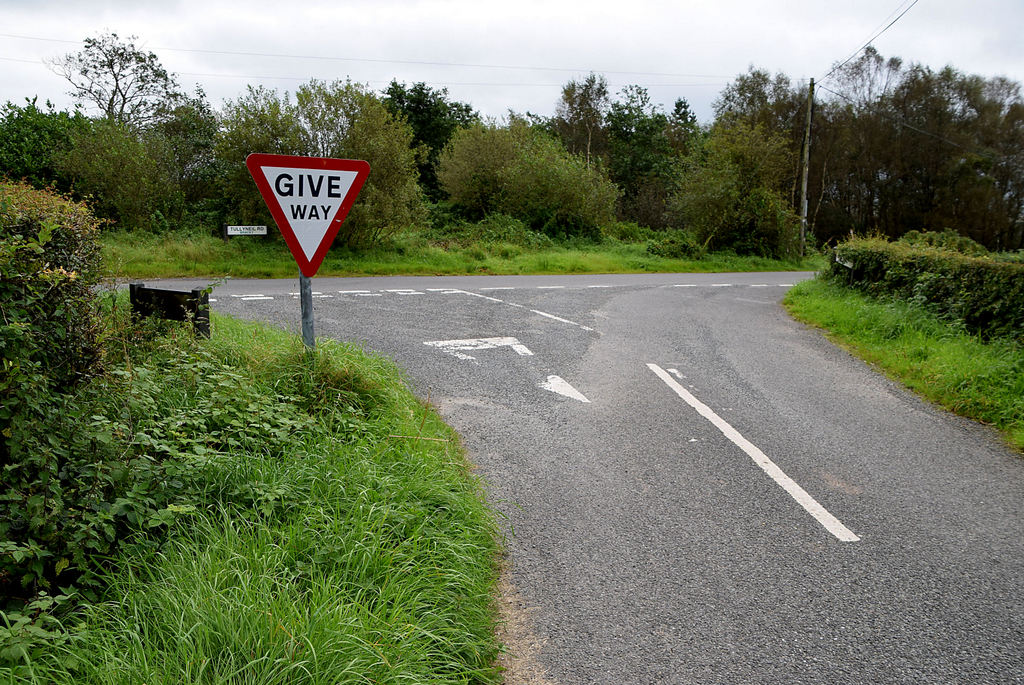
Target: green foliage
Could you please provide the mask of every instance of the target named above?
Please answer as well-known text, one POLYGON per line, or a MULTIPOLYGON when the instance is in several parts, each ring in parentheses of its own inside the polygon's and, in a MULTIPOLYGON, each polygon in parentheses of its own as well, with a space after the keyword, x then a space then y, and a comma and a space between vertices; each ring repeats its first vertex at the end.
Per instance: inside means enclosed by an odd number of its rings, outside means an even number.
POLYGON ((27 100, 23 108, 8 102, 0 111, 0 177, 25 181, 34 187, 41 188, 52 185, 62 192, 70 191, 70 181, 57 164, 59 157, 71 147, 75 135, 89 127, 90 121, 80 112, 56 111, 51 103, 47 102, 45 110, 38 108, 35 99, 27 100))
POLYGON ((583 158, 568 153, 557 140, 521 121, 514 121, 509 127, 479 125, 458 131, 441 158, 439 178, 452 203, 472 218, 481 218, 492 213, 503 213, 519 219, 532 229, 553 236, 599 237, 601 225, 612 222, 616 190, 600 168, 587 165, 583 158))
POLYGON ((491 245, 499 243, 504 243, 534 249, 550 248, 555 244, 550 237, 542 233, 532 230, 521 220, 502 214, 491 214, 478 222, 454 221, 435 228, 428 235, 433 242, 448 245, 469 246, 475 244, 491 245))
POLYGON ((942 319, 918 304, 888 297, 875 298, 821 278, 802 282, 788 291, 784 304, 797 318, 825 329, 830 337, 927 398, 959 414, 998 427, 1017 449, 1024 450, 1024 345, 1005 338, 983 340, 942 319))
POLYGON ((27 387, 39 384, 60 391, 73 387, 80 379, 93 373, 99 360, 97 320, 92 289, 98 279, 99 256, 98 223, 85 207, 47 191, 36 190, 23 183, 0 182, 0 318, 2 322, 4 376, 0 387, 4 400, 0 415, 9 418, 13 406, 11 398, 27 387))
POLYGON ((54 61, 51 66, 71 83, 73 88, 70 94, 79 101, 93 104, 105 119, 123 126, 143 127, 151 122, 162 108, 181 97, 175 77, 164 69, 154 52, 146 52, 135 45, 136 37, 130 36, 124 41, 114 32, 94 38, 86 38, 82 50, 54 61))
POLYGON ((1000 76, 986 78, 947 67, 939 70, 884 57, 870 46, 856 59, 837 69, 828 87, 837 94, 816 106, 810 185, 812 204, 810 214, 818 216, 814 232, 829 242, 849 236, 851 228, 860 235, 880 234, 895 240, 911 229, 939 231, 949 228, 993 250, 1015 250, 1024 246, 1024 228, 1021 224, 1021 199, 1024 195, 1024 105, 1019 83, 1000 76), (820 197, 820 211, 813 203, 820 197))
MULTIPOLYGON (((607 129, 609 140, 609 176, 623 191, 620 216, 654 228, 666 227, 665 210, 669 187, 676 165, 678 153, 670 136, 670 118, 661 107, 653 104, 646 90, 639 86, 629 86, 621 92, 622 99, 612 103, 607 116, 607 129)), ((676 103, 682 113, 682 104, 676 103)))
POLYGON ((46 430, 50 422, 63 420, 66 407, 63 399, 87 378, 99 372, 101 362, 100 333, 93 288, 98 277, 98 223, 83 206, 25 184, 0 183, 0 363, 0 535, 0 589, 33 590, 45 584, 63 557, 56 556, 48 538, 52 515, 61 515, 60 488, 53 480, 62 465, 54 461, 40 472, 36 465, 49 459, 47 454, 36 451, 39 441, 59 443, 62 436, 46 430))
POLYGON ((294 104, 287 93, 280 97, 275 91, 250 88, 245 96, 226 104, 217 154, 224 166, 222 191, 231 219, 248 222, 273 224, 261 198, 244 165, 245 157, 254 152, 362 159, 370 162, 371 172, 336 241, 349 246, 363 246, 377 243, 402 228, 420 223, 425 219, 425 208, 417 180, 416 159, 412 144, 413 134, 407 123, 391 114, 378 98, 358 84, 337 81, 330 84, 312 80, 297 90, 294 104))
POLYGON ((684 231, 670 231, 661 233, 656 239, 649 240, 646 250, 649 254, 670 259, 701 259, 705 253, 704 249, 692 235, 684 231))
MULTIPOLYGON (((82 500, 56 523, 91 545, 85 555, 53 564, 57 582, 97 591, 52 597, 42 592, 20 608, 0 610, 0 678, 6 682, 177 682, 218 681, 325 683, 370 675, 381 682, 496 682, 492 603, 497 528, 459 454, 456 435, 403 387, 393 366, 348 347, 323 341, 312 355, 285 333, 216 318, 214 340, 196 341, 172 325, 143 330, 123 319, 123 298, 111 311, 121 333, 111 351, 110 375, 97 379, 71 401, 82 415, 56 428, 62 441, 70 430, 108 437, 114 459, 95 459, 93 470, 69 485, 82 500)), ((85 453, 67 468, 87 466, 85 453)))
POLYGON ((828 277, 874 295, 890 296, 922 305, 939 314, 962 324, 970 331, 987 337, 998 336, 1018 337, 1024 334, 1024 264, 970 256, 942 249, 890 243, 876 239, 858 239, 839 245, 827 272, 828 277))
POLYGON ((605 237, 627 243, 641 243, 657 235, 657 232, 645 226, 641 226, 635 222, 618 221, 607 224, 602 227, 602 232, 605 237))
POLYGON ((456 131, 479 121, 479 117, 469 104, 449 100, 447 89, 434 90, 421 81, 408 87, 393 80, 384 93, 384 103, 392 113, 405 119, 413 131, 413 143, 419 151, 418 168, 420 182, 426 195, 434 201, 440 200, 442 194, 437 175, 437 165, 442 151, 456 131))
POLYGON ((737 121, 728 125, 715 125, 704 143, 687 157, 669 203, 670 215, 674 224, 685 227, 706 250, 732 249, 738 253, 780 258, 791 256, 796 253, 798 220, 781 196, 780 187, 784 180, 787 161, 785 141, 767 133, 760 127, 737 121))
MULTIPOLYGON (((217 115, 206 99, 202 90, 198 88, 193 97, 182 97, 160 110, 155 121, 147 130, 144 140, 157 153, 157 159, 173 186, 175 195, 180 199, 180 206, 174 215, 179 222, 186 216, 197 211, 203 203, 208 203, 215 198, 218 166, 215 150, 219 125, 217 115)), ((166 205, 171 206, 179 202, 165 201, 166 205)))
POLYGON ((492 124, 478 124, 457 131, 441 156, 438 171, 439 182, 448 196, 449 203, 471 219, 480 219, 489 214, 498 212, 503 188, 503 170, 516 159, 517 135, 524 136, 525 127, 502 127, 492 124))
POLYGON ((216 144, 216 155, 222 168, 219 178, 220 185, 219 194, 225 205, 227 220, 234 222, 275 225, 245 165, 246 156, 255 152, 274 154, 299 154, 302 147, 301 131, 296 114, 287 94, 280 96, 275 91, 264 88, 248 86, 245 94, 236 99, 225 102, 221 116, 221 129, 216 144))
POLYGON ((92 126, 77 131, 73 137, 71 149, 59 157, 58 166, 71 180, 75 195, 85 198, 95 213, 126 229, 147 229, 151 227, 151 219, 155 212, 171 213, 177 197, 177 189, 167 167, 160 162, 168 155, 163 149, 164 140, 148 136, 115 121, 103 119, 93 122, 92 126))
POLYGON ((912 230, 903 235, 897 242, 920 247, 933 247, 972 256, 983 256, 990 253, 985 247, 973 240, 954 231, 948 229, 943 231, 922 231, 912 230))
POLYGON ((606 158, 608 150, 608 138, 605 121, 610 104, 607 81, 604 76, 591 73, 581 82, 572 80, 563 87, 561 99, 556 106, 556 115, 552 118, 550 126, 570 152, 582 156, 588 165, 597 160, 606 158))

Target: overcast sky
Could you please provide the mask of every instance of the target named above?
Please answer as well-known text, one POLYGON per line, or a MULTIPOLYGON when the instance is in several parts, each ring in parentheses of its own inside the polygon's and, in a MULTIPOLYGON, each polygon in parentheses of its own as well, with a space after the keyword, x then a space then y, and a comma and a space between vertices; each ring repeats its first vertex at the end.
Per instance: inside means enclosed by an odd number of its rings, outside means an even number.
MULTIPOLYGON (((751 65, 802 80, 824 77, 832 65, 849 57, 915 0, 718 0, 661 2, 654 0, 519 0, 511 3, 486 0, 242 0, 0 0, 0 103, 35 96, 68 107, 67 84, 42 62, 81 49, 81 39, 109 32, 137 36, 139 45, 154 52, 187 90, 201 84, 214 106, 243 92, 247 83, 292 91, 305 80, 348 78, 380 91, 394 78, 409 84, 420 81, 447 88, 452 98, 469 103, 483 114, 500 117, 510 110, 551 115, 563 84, 593 72, 605 74, 614 93, 627 83, 646 86, 655 102, 670 107, 679 96, 688 100, 702 122, 712 119, 711 103, 722 88, 751 65)), ((936 68, 951 65, 964 72, 1024 81, 1024 0, 919 0, 903 17, 873 42, 879 53, 936 68)))

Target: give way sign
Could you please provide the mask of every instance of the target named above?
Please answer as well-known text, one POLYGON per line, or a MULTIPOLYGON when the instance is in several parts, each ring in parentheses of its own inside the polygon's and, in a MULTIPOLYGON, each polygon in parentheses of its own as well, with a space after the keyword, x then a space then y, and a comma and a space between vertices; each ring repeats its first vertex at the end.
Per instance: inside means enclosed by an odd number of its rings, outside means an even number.
POLYGON ((370 169, 368 161, 253 153, 247 157, 246 164, 303 275, 310 278, 316 273, 365 181, 370 169))

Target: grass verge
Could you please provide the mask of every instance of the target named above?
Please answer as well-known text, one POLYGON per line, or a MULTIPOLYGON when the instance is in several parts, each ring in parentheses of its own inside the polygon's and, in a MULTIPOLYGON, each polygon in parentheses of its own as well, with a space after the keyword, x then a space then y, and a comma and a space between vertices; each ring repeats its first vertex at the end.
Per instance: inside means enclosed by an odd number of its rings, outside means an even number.
MULTIPOLYGON (((537 247, 498 241, 480 241, 468 245, 436 244, 414 234, 399 235, 389 246, 356 251, 343 248, 332 248, 319 271, 318 276, 627 273, 660 272, 709 272, 814 270, 821 265, 819 257, 788 261, 712 253, 701 259, 672 259, 649 254, 646 243, 633 243, 610 240, 593 244, 574 243, 537 247)), ((103 236, 104 259, 109 273, 132 278, 197 277, 288 278, 295 276, 297 268, 283 241, 275 238, 234 238, 227 242, 210 236, 191 233, 150 234, 114 232, 103 236)))
POLYGON ((820 280, 811 280, 798 284, 787 293, 784 304, 797 319, 823 329, 831 339, 930 400, 958 414, 997 427, 1013 447, 1024 452, 1024 349, 1019 342, 1003 339, 985 341, 962 331, 917 306, 906 302, 876 300, 841 286, 820 280))
POLYGON ((62 630, 32 633, 38 621, 15 626, 0 612, 0 681, 26 683, 360 683, 387 682, 486 683, 499 681, 492 595, 496 580, 497 528, 475 479, 468 473, 457 435, 406 389, 394 365, 349 346, 322 341, 310 356, 293 337, 272 329, 215 315, 212 341, 166 335, 145 353, 113 368, 123 390, 110 391, 117 411, 145 410, 130 420, 130 445, 175 465, 163 472, 180 494, 173 521, 141 533, 116 556, 99 564, 104 593, 59 617, 62 630))

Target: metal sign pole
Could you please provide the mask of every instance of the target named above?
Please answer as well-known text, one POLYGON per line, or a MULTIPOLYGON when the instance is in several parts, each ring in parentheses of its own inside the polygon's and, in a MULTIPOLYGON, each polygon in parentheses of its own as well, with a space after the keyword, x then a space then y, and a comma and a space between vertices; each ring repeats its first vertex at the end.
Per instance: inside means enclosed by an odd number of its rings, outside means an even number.
POLYGON ((315 349, 314 327, 312 303, 312 297, 311 278, 300 273, 299 279, 301 314, 302 336, 304 344, 311 350, 315 349))

